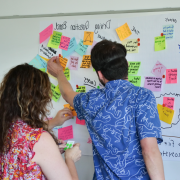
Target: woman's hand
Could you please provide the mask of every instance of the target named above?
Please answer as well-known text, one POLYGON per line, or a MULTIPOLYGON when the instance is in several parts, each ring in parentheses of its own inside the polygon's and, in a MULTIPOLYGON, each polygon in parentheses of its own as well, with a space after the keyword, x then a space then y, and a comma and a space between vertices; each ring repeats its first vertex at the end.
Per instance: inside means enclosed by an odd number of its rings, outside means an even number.
POLYGON ((60 110, 53 119, 49 120, 48 129, 50 130, 57 126, 59 126, 63 125, 63 123, 67 120, 71 119, 73 117, 72 112, 70 109, 66 108, 65 108, 61 110, 60 110))
POLYGON ((47 66, 48 72, 55 77, 59 76, 58 75, 58 72, 61 71, 63 71, 63 68, 60 63, 59 58, 60 57, 56 56, 54 57, 53 57, 48 61, 47 66))
POLYGON ((61 154, 63 154, 65 152, 64 149, 64 148, 68 147, 66 145, 67 143, 65 141, 61 140, 59 140, 59 145, 58 146, 61 154))
POLYGON ((76 161, 80 160, 81 154, 81 150, 79 149, 80 145, 81 144, 77 143, 75 144, 74 144, 73 148, 69 149, 68 148, 65 152, 65 160, 71 159, 72 160, 74 161, 72 162, 78 162, 76 161))

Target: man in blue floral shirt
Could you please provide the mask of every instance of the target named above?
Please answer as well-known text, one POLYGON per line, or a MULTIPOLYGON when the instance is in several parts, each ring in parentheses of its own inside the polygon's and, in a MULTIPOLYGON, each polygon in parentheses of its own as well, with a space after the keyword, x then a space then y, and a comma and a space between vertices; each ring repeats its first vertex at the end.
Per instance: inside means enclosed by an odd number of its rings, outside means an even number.
POLYGON ((157 144, 162 142, 161 130, 159 116, 157 111, 155 98, 152 92, 144 88, 135 86, 128 81, 128 63, 126 59, 126 50, 124 46, 115 42, 104 40, 95 45, 91 53, 91 58, 92 66, 96 71, 100 81, 105 87, 102 89, 94 89, 86 93, 80 93, 74 92, 71 86, 64 76, 63 69, 59 62, 59 58, 53 57, 48 63, 48 69, 50 73, 58 78, 60 90, 64 98, 69 104, 75 108, 79 119, 85 119, 87 127, 93 143, 93 154, 95 171, 93 180, 150 180, 165 180, 164 176, 163 165, 161 155, 157 144), (52 62, 56 60, 56 64, 52 62))

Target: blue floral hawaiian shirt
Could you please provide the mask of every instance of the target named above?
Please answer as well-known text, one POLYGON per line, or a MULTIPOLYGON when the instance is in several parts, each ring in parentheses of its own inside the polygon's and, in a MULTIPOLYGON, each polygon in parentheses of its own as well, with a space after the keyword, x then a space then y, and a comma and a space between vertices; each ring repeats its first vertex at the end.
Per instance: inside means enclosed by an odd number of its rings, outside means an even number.
POLYGON ((81 93, 75 96, 74 101, 74 107, 77 113, 78 119, 85 119, 88 130, 92 140, 94 165, 95 167, 94 180, 145 180, 150 180, 143 158, 140 144, 140 140, 150 137, 154 137, 157 138, 157 143, 162 143, 162 137, 159 116, 157 111, 156 100, 153 94, 150 90, 141 87, 137 87, 125 80, 115 80, 107 82, 104 89, 94 89, 86 93, 81 93))

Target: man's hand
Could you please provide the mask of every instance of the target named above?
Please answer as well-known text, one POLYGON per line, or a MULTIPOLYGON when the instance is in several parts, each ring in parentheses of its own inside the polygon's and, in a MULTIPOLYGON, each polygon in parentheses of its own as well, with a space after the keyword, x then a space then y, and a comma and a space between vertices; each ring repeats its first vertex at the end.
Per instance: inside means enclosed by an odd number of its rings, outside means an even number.
POLYGON ((53 57, 48 61, 47 66, 48 72, 52 75, 57 78, 58 74, 59 71, 63 71, 63 68, 60 63, 59 58, 60 57, 57 56, 53 57))

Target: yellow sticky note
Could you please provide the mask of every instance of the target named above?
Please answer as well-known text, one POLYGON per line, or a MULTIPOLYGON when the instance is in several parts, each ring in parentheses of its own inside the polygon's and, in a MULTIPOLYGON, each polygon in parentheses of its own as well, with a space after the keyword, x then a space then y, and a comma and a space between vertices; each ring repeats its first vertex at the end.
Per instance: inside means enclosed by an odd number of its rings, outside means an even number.
POLYGON ((125 23, 125 24, 116 29, 116 31, 121 41, 122 41, 131 35, 132 33, 127 23, 125 23))
POLYGON ((66 107, 72 111, 73 116, 77 116, 77 114, 74 108, 69 104, 65 104, 64 107, 65 108, 66 107))
POLYGON ((137 39, 126 39, 121 42, 125 47, 127 51, 127 53, 138 53, 139 52, 139 48, 137 39))
POLYGON ((166 123, 171 124, 172 122, 173 117, 174 113, 174 110, 173 110, 169 108, 161 106, 163 105, 158 104, 157 107, 159 115, 160 120, 165 122, 166 123))
POLYGON ((66 66, 68 59, 64 58, 61 56, 60 59, 60 63, 63 68, 63 71, 65 71, 66 66))
POLYGON ((46 61, 49 61, 49 59, 43 57, 43 56, 39 56, 46 61))
POLYGON ((93 43, 94 36, 94 32, 84 31, 84 35, 83 44, 86 45, 92 45, 93 43))
POLYGON ((91 55, 83 55, 83 58, 80 68, 90 68, 91 66, 91 55))

